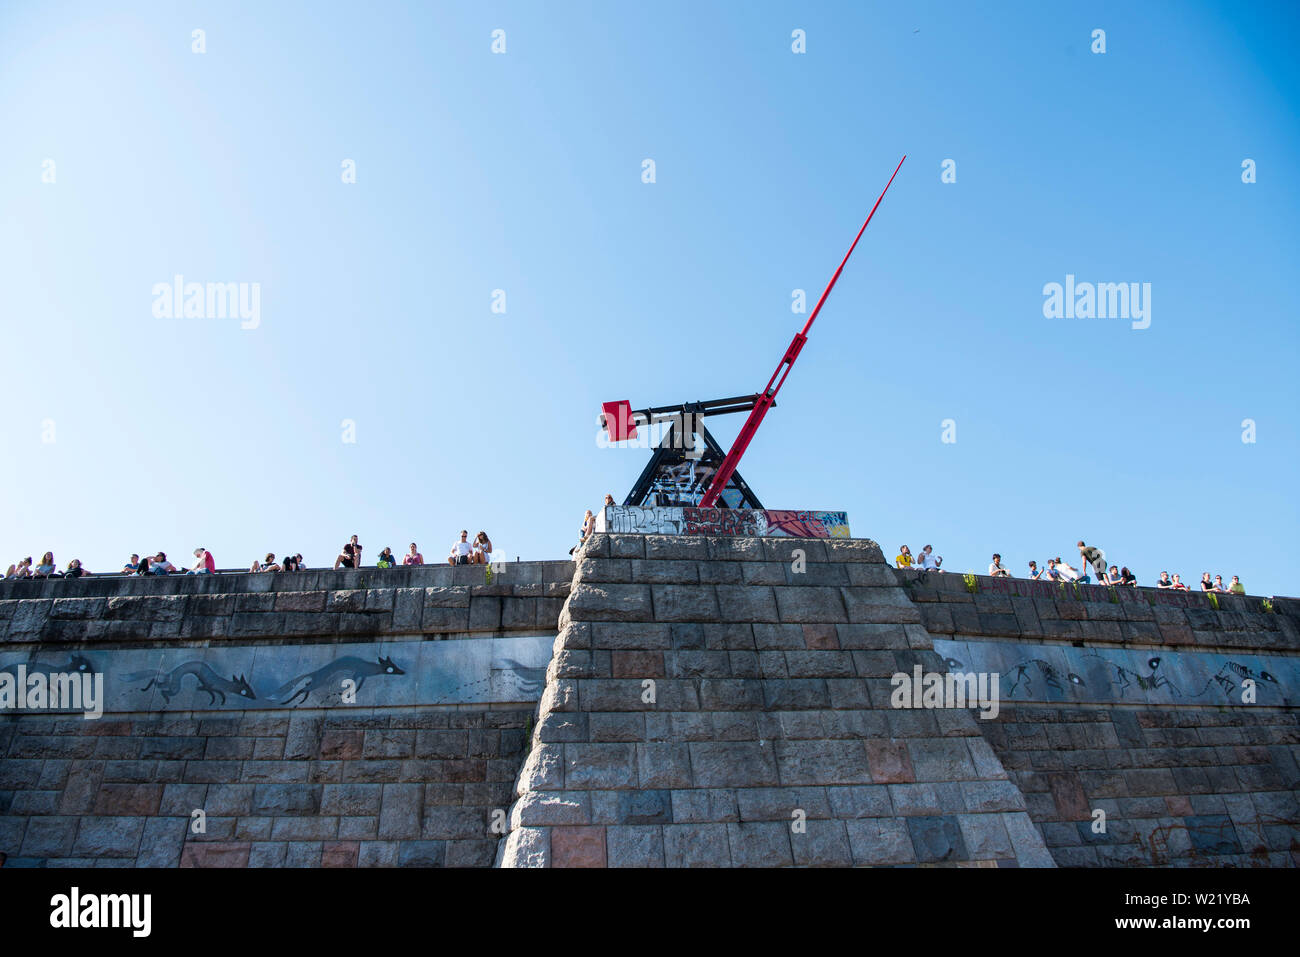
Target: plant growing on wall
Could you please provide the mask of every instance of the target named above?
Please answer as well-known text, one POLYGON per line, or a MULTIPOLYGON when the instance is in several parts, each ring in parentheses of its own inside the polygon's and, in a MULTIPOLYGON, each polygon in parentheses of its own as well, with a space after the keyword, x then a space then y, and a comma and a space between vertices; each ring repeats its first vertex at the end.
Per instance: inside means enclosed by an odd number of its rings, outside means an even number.
POLYGON ((977 577, 973 572, 968 572, 963 575, 964 582, 968 592, 973 594, 978 592, 979 588, 977 577))
POLYGON ((1119 604, 1120 600, 1116 588, 1112 586, 1108 588, 1111 603, 1119 604))
POLYGON ((1268 598, 1263 599, 1261 604, 1262 610, 1266 613, 1272 613, 1274 610, 1273 604, 1268 598))
POLYGON ((493 575, 491 563, 487 563, 484 565, 485 571, 485 584, 491 585, 493 575))
POLYGON ((1207 593, 1207 597, 1211 606, 1216 610, 1220 609, 1218 599, 1216 594, 1212 593, 1207 593))

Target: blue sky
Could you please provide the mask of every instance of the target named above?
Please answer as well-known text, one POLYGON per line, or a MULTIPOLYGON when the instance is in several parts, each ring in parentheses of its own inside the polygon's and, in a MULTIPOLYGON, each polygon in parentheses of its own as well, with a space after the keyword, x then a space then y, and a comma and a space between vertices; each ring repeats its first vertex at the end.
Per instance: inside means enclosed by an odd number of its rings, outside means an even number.
MULTIPOLYGON (((900 156, 910 155, 838 285, 740 470, 768 507, 847 509, 854 533, 896 548, 932 543, 952 571, 983 570, 995 549, 1016 573, 1088 539, 1150 583, 1160 572, 1239 574, 1253 594, 1297 594, 1296 260, 1298 236, 1296 6, 1284 4, 985 4, 169 4, 13 3, 0 8, 0 363, 7 412, 0 418, 0 565, 47 549, 105 572, 135 551, 184 556, 203 543, 225 568, 293 549, 320 566, 356 531, 372 557, 417 540, 428 559, 443 556, 461 528, 485 529, 506 557, 563 558, 586 508, 627 492, 649 453, 598 447, 596 416, 604 399, 646 406, 760 390, 804 317, 791 314, 792 289, 816 299, 900 156), (1136 331, 1123 319, 1045 319, 1042 286, 1070 274, 1080 281, 1151 283, 1151 327, 1136 331), (180 273, 187 281, 259 283, 260 321, 155 318, 152 288, 180 273), (941 442, 942 420, 956 420, 956 443, 941 442), (806 31, 807 53, 792 53, 792 30, 806 31), (1242 183, 1243 159, 1255 160, 1258 182, 1242 183), (956 183, 940 182, 943 160, 956 161, 956 183), (506 53, 490 52, 494 29, 505 30, 506 53), (506 291, 506 313, 490 311, 494 289, 506 291), (656 161, 656 183, 642 183, 643 159, 656 161), (1106 53, 1090 52, 1096 28, 1106 30, 1106 53), (341 182, 343 160, 356 161, 356 183, 341 182), (205 30, 206 53, 191 52, 195 28, 205 30)), ((709 421, 728 445, 742 417, 709 421)))

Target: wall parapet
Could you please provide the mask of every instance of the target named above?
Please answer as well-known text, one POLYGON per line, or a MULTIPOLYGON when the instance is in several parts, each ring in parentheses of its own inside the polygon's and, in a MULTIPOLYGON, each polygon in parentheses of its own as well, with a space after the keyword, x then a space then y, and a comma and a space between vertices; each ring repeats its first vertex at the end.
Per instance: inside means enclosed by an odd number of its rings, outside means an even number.
POLYGON ((13 644, 194 639, 244 639, 554 631, 573 576, 572 561, 508 564, 487 583, 484 566, 430 566, 402 569, 368 569, 272 574, 180 576, 7 582, 0 594, 0 644, 13 644))
POLYGON ((973 592, 961 574, 895 569, 905 591, 918 608, 924 624, 932 634, 1114 644, 1152 644, 1279 651, 1300 651, 1300 600, 1282 597, 1270 599, 1274 611, 1266 612, 1260 596, 1217 595, 1157 588, 1059 584, 1022 579, 975 576, 973 592))

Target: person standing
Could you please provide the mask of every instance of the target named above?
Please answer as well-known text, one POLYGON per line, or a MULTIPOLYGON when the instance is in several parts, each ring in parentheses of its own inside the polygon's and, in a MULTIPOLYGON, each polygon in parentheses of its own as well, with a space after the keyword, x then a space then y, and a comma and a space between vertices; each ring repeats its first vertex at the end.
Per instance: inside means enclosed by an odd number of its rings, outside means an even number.
POLYGON ((1087 546, 1081 539, 1077 544, 1083 563, 1091 565, 1096 575, 1097 582, 1103 584, 1107 582, 1105 552, 1093 546, 1087 546))

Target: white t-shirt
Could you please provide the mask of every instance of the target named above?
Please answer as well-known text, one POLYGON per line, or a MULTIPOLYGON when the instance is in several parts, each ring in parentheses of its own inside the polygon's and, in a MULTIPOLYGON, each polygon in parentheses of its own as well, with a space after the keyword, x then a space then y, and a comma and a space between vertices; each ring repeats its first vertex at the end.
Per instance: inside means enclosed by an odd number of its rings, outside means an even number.
POLYGON ((922 551, 918 557, 917 564, 924 570, 932 570, 938 567, 932 554, 922 551))
POLYGON ((459 541, 453 545, 452 553, 459 556, 468 556, 472 551, 472 545, 466 541, 459 541))

